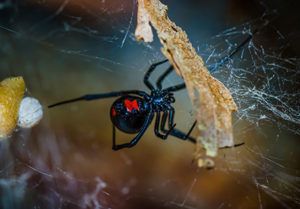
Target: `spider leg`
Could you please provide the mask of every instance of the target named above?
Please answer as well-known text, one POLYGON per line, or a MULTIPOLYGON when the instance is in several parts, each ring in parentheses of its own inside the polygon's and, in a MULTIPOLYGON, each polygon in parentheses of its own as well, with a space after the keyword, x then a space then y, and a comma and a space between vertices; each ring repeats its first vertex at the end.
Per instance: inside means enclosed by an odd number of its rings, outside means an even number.
POLYGON ((84 100, 87 101, 98 99, 108 98, 112 97, 116 97, 130 94, 134 94, 140 96, 146 97, 146 98, 150 96, 146 93, 147 92, 136 90, 131 90, 127 91, 124 91, 114 92, 99 94, 91 94, 85 95, 81 97, 76 98, 64 101, 53 104, 48 106, 48 108, 51 108, 59 105, 63 105, 63 104, 75 102, 84 100))
MULTIPOLYGON (((189 136, 192 131, 194 128, 197 122, 196 120, 195 120, 192 126, 188 132, 189 133, 185 134, 182 132, 176 129, 173 129, 170 133, 170 135, 174 136, 183 140, 188 140, 194 143, 196 143, 196 140, 193 138, 189 136)), ((161 126, 161 130, 162 132, 166 132, 167 130, 164 129, 164 128, 168 114, 167 112, 164 112, 162 119, 161 126)), ((245 144, 245 142, 240 142, 242 143, 235 144, 232 146, 219 147, 219 149, 224 149, 233 148, 241 146, 245 144)), ((170 123, 169 121, 169 125, 170 127, 170 123)), ((170 116, 169 117, 170 119, 170 116)), ((172 122, 171 123, 172 125, 172 122)))
POLYGON ((144 124, 142 128, 138 134, 135 138, 131 140, 131 142, 118 145, 116 145, 116 134, 115 127, 113 124, 113 144, 112 149, 116 151, 117 150, 125 148, 130 148, 136 145, 143 135, 149 126, 153 118, 153 114, 154 115, 152 111, 152 107, 150 107, 150 111, 146 117, 145 123, 144 124))
POLYGON ((156 118, 154 131, 157 137, 164 139, 166 139, 170 133, 175 129, 173 128, 177 125, 175 124, 173 124, 173 125, 169 127, 169 130, 165 130, 165 135, 160 134, 159 131, 160 117, 160 113, 158 110, 156 113, 156 118))
MULTIPOLYGON (((256 29, 253 33, 248 36, 235 50, 228 55, 224 57, 217 63, 211 67, 207 69, 211 72, 218 68, 224 64, 238 52, 242 47, 248 43, 259 30, 256 29)), ((184 83, 171 87, 170 87, 165 90, 173 91, 177 91, 182 89, 185 88, 185 84, 184 83)), ((166 76, 173 70, 169 69, 158 79, 157 84, 158 88, 161 88, 161 83, 166 76)))
MULTIPOLYGON (((194 138, 190 137, 190 135, 192 131, 197 123, 196 119, 193 124, 187 134, 185 134, 182 132, 176 129, 175 129, 169 134, 184 140, 188 139, 190 141, 194 143, 196 143, 196 140, 194 138)), ((170 127, 173 123, 174 113, 173 115, 174 111, 175 110, 171 109, 169 115, 169 125, 170 127)), ((242 143, 235 144, 232 146, 219 147, 219 149, 224 149, 237 147, 241 146, 245 144, 244 142, 240 142, 242 143)), ((163 116, 161 127, 161 129, 163 132, 167 130, 164 130, 164 124, 162 124, 166 122, 167 114, 167 112, 165 112, 163 116)))
POLYGON ((180 84, 166 88, 165 90, 171 92, 177 91, 185 88, 185 86, 186 88, 185 83, 181 83, 183 84, 180 84))
MULTIPOLYGON (((173 71, 173 66, 171 65, 158 79, 156 83, 156 85, 158 89, 162 89, 162 83, 167 76, 173 71)), ((180 84, 173 86, 167 88, 166 90, 171 92, 173 91, 177 91, 182 89, 185 88, 185 83, 181 83, 183 84, 180 84)))
POLYGON ((189 138, 190 135, 192 131, 197 123, 196 119, 188 132, 185 136, 185 138, 189 138))
POLYGON ((258 31, 258 29, 256 29, 252 34, 248 34, 250 35, 238 46, 237 47, 235 50, 228 55, 222 58, 219 62, 215 64, 211 67, 209 69, 210 73, 211 72, 223 65, 225 63, 237 53, 243 46, 249 42, 258 31))
MULTIPOLYGON (((156 83, 156 85, 158 89, 162 89, 162 83, 167 76, 173 71, 173 66, 171 65, 158 79, 156 83)), ((171 92, 173 91, 177 91, 182 89, 186 87, 185 84, 186 83, 183 83, 173 86, 167 88, 166 90, 171 92)))
POLYGON ((229 146, 219 147, 219 149, 222 149, 233 148, 241 146, 245 144, 245 142, 240 142, 242 143, 234 144, 233 146, 229 146))
POLYGON ((144 83, 151 91, 156 89, 154 87, 149 81, 149 78, 151 74, 157 66, 164 63, 168 61, 169 60, 165 60, 161 61, 157 63, 152 64, 147 71, 144 77, 144 83))
MULTIPOLYGON (((196 120, 190 129, 188 133, 189 134, 186 134, 179 130, 174 128, 169 134, 183 140, 188 140, 194 143, 197 141, 193 138, 189 136, 193 129, 196 123, 196 120)), ((164 129, 166 128, 165 127, 166 121, 169 114, 169 119, 168 124, 169 128, 172 127, 173 123, 174 115, 174 109, 171 109, 168 114, 168 111, 164 111, 164 113, 162 119, 161 126, 160 128, 162 132, 166 133, 168 131, 164 129)))
POLYGON ((162 83, 167 76, 173 71, 173 67, 171 64, 168 69, 159 77, 156 83, 156 85, 158 89, 162 89, 162 83))
MULTIPOLYGON (((190 135, 192 131, 197 123, 196 119, 193 124, 187 134, 185 134, 182 132, 176 129, 175 129, 169 134, 181 139, 185 140, 189 139, 188 140, 194 143, 196 143, 196 140, 194 138, 190 137, 190 135)), ((167 130, 164 130, 164 125, 166 121, 167 115, 168 115, 167 112, 164 112, 163 119, 162 117, 161 129, 163 132, 167 130)), ((170 127, 173 123, 174 113, 173 115, 174 111, 172 108, 169 114, 169 125, 170 127)), ((219 149, 224 149, 237 147, 241 146, 245 144, 244 142, 240 142, 242 143, 235 144, 232 146, 219 147, 219 149)))

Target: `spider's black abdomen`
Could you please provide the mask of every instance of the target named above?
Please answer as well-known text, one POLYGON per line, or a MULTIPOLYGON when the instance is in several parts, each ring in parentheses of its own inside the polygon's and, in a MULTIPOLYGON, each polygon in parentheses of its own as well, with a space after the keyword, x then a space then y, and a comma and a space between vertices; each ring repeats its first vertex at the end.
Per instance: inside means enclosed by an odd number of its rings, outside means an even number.
POLYGON ((142 127, 145 122, 146 117, 148 112, 148 109, 146 104, 142 98, 133 96, 125 96, 116 100, 113 104, 111 108, 110 113, 111 119, 113 124, 120 130, 127 133, 138 133, 142 127))

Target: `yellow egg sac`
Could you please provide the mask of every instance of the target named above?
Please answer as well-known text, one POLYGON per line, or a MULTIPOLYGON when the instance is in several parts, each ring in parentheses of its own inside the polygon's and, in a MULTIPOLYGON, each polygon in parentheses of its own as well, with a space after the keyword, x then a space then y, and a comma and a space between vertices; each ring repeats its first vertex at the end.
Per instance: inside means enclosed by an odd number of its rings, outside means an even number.
POLYGON ((24 95, 25 89, 25 85, 24 81, 22 77, 15 77, 11 78, 8 78, 0 82, 0 139, 6 138, 9 134, 11 134, 15 127, 18 119, 18 112, 20 103, 24 95))

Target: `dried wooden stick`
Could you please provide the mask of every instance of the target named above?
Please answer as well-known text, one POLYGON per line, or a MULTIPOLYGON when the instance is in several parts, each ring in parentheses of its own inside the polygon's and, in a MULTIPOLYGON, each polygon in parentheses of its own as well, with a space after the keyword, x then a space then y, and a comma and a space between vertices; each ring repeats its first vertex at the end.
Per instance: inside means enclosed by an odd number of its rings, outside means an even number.
POLYGON ((158 0, 138 0, 138 23, 135 34, 138 41, 143 40, 150 43, 153 39, 152 32, 149 21, 156 30, 162 46, 161 51, 173 66, 175 70, 184 80, 191 100, 193 105, 195 114, 198 124, 199 135, 197 139, 197 143, 195 157, 199 158, 204 156, 202 152, 204 146, 206 150, 206 155, 212 157, 216 156, 219 147, 230 146, 234 146, 232 130, 232 111, 236 111, 237 107, 228 89, 219 81, 211 76, 202 59, 196 52, 184 31, 168 18, 167 13, 167 6, 163 4, 158 0))

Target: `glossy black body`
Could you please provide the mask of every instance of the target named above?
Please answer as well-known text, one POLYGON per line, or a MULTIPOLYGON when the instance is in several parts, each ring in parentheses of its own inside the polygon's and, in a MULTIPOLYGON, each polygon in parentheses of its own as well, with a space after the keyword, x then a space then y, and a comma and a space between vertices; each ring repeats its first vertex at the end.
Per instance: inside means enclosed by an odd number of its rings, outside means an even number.
POLYGON ((112 104, 110 112, 110 115, 112 123, 120 130, 126 133, 131 133, 129 134, 137 133, 140 131, 145 122, 147 114, 148 114, 149 110, 147 103, 142 98, 134 96, 123 96, 118 99, 112 104), (128 109, 126 105, 125 101, 129 101, 133 102, 136 101, 137 106, 138 104, 138 109, 136 108, 132 108, 132 110, 128 109))

